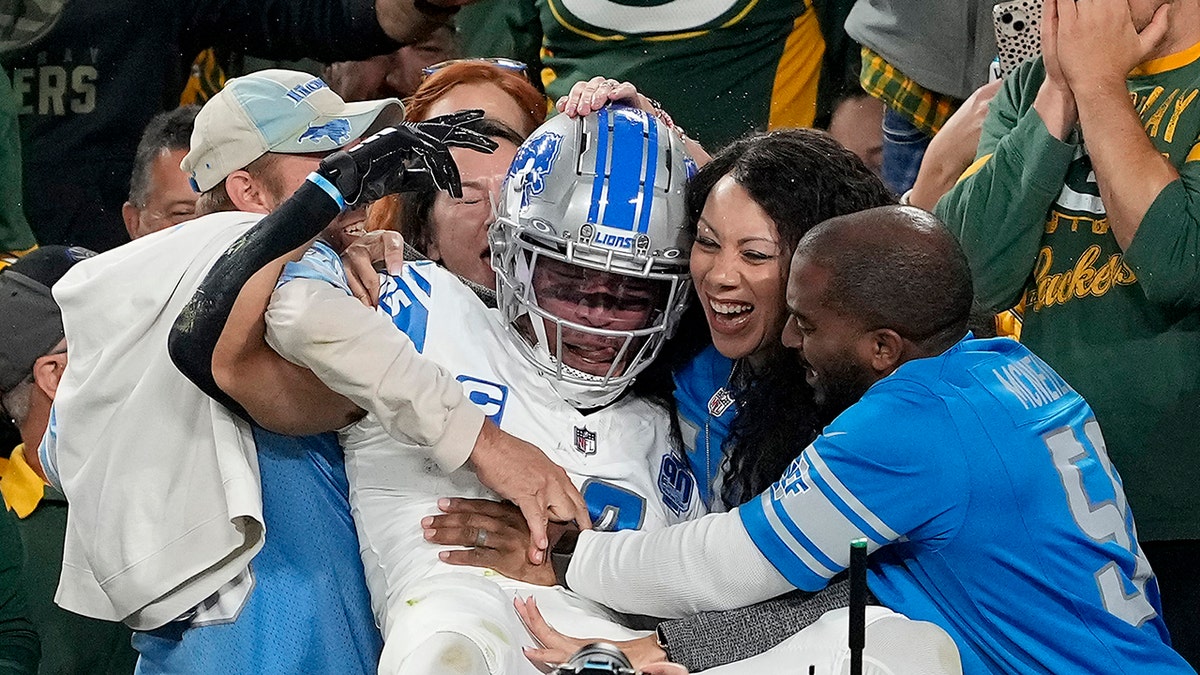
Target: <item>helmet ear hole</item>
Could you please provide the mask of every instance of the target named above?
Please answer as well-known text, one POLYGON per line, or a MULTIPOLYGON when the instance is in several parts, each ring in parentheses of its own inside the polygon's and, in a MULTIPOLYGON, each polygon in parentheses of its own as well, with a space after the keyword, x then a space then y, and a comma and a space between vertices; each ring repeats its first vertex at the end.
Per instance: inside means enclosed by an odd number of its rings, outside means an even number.
POLYGON ((566 400, 581 406, 599 406, 619 395, 658 353, 663 341, 673 333, 690 296, 687 253, 691 243, 685 220, 684 186, 691 162, 680 137, 651 115, 623 106, 607 106, 584 118, 572 119, 560 114, 543 125, 518 149, 496 209, 496 219, 489 232, 493 265, 497 273, 497 301, 519 350, 557 385, 566 400), (554 260, 589 270, 660 282, 663 297, 657 298, 648 326, 625 331, 581 325, 555 316, 541 306, 531 284, 539 259, 554 260), (564 331, 589 334, 598 339, 620 341, 619 357, 604 375, 594 375, 574 369, 558 360, 564 331))

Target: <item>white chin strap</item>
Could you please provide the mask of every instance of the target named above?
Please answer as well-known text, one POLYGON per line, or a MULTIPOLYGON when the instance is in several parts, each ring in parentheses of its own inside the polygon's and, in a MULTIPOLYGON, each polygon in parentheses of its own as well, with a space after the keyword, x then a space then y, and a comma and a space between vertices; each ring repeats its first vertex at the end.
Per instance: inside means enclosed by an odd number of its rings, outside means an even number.
MULTIPOLYGON (((543 370, 543 375, 565 401, 576 408, 583 409, 596 408, 605 406, 617 399, 625 390, 627 384, 607 389, 564 381, 556 378, 553 373, 543 370)), ((581 378, 593 377, 562 363, 562 370, 565 375, 581 378)))

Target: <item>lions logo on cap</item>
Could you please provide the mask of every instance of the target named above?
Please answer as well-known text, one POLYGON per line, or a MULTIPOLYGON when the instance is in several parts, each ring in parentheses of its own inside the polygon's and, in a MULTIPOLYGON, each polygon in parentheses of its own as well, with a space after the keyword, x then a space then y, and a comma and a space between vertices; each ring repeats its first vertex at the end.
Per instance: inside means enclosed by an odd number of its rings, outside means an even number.
POLYGON ((321 138, 327 138, 336 144, 341 145, 349 141, 351 137, 349 120, 342 118, 338 118, 319 126, 311 126, 298 138, 300 142, 310 139, 315 143, 320 143, 321 138))

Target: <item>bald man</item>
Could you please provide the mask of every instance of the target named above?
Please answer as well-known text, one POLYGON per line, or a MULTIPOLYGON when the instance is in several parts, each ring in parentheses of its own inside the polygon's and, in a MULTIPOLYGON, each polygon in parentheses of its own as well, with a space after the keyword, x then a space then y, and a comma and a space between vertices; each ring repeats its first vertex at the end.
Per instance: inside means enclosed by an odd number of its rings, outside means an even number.
POLYGON ((652 533, 582 533, 564 579, 573 591, 622 611, 664 617, 740 607, 796 589, 817 590, 848 565, 850 542, 863 537, 869 541, 868 587, 885 607, 944 629, 958 647, 964 673, 1193 673, 1171 646, 1162 620, 1156 581, 1136 541, 1135 525, 1090 407, 1061 377, 1019 343, 1005 339, 975 340, 966 328, 973 300, 970 270, 957 242, 933 215, 912 207, 884 207, 826 221, 804 236, 794 253, 787 292, 790 317, 782 340, 802 354, 801 364, 821 400, 851 404, 768 491, 738 509, 652 533))

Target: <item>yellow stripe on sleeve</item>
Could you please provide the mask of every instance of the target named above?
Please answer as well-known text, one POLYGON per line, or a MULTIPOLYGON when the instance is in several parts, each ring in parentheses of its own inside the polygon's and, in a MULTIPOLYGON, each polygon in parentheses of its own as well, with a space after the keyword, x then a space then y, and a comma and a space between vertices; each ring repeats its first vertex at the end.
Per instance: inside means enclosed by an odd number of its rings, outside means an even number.
POLYGON ((990 160, 993 155, 992 153, 988 153, 975 161, 966 169, 956 182, 960 182, 968 178, 977 172, 990 160))
POLYGON ((1200 142, 1197 142, 1191 149, 1185 159, 1185 163, 1200 160, 1200 142))

